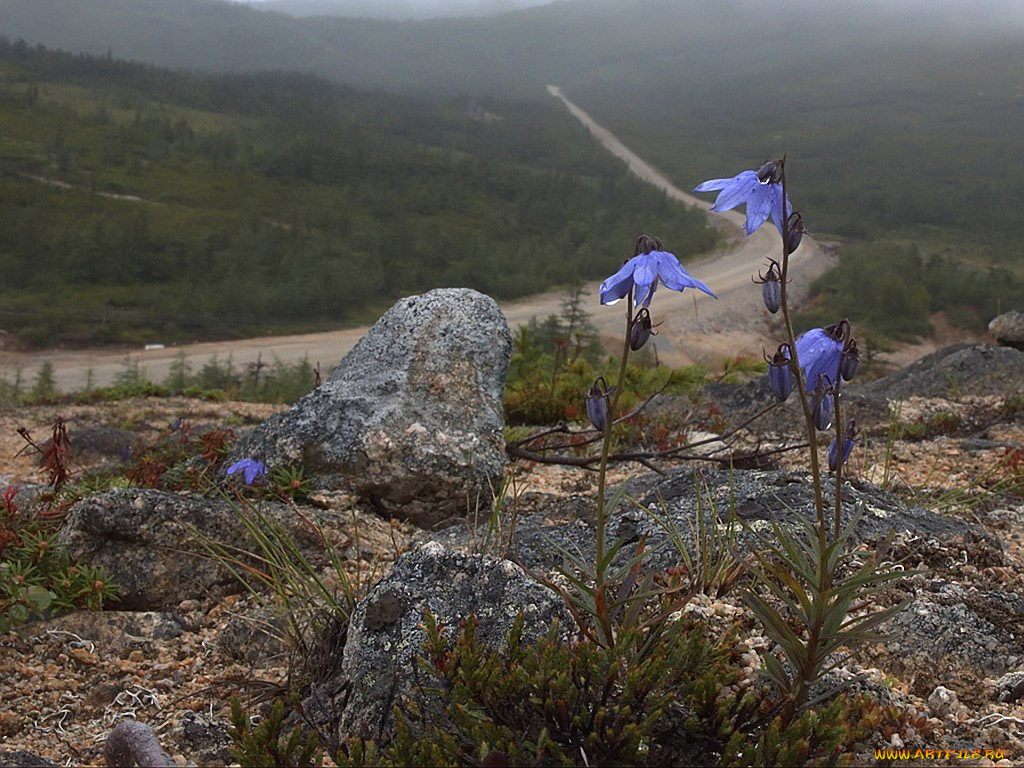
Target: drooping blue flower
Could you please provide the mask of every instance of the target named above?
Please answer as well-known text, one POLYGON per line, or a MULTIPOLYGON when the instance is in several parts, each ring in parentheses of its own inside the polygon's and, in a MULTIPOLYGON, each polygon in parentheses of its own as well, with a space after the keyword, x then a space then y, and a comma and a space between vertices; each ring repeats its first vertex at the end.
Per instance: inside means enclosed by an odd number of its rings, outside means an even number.
POLYGON ((244 480, 247 485, 251 485, 259 478, 264 478, 267 473, 267 468, 263 463, 255 459, 249 458, 245 458, 236 462, 225 471, 230 475, 240 471, 243 473, 244 480))
MULTIPOLYGON (((763 182, 759 171, 746 170, 729 179, 714 179, 703 182, 694 188, 694 192, 720 191, 710 211, 725 212, 745 203, 746 213, 745 232, 749 236, 770 217, 781 235, 783 231, 782 204, 783 194, 781 181, 776 181, 774 175, 769 175, 763 182)), ((791 211, 792 207, 787 197, 786 205, 787 211, 791 211)))
POLYGON ((833 325, 827 329, 814 328, 801 335, 796 341, 796 351, 800 366, 803 371, 807 390, 811 394, 820 387, 830 388, 839 383, 839 368, 843 347, 843 338, 837 338, 832 331, 833 325))
POLYGON ((627 261, 619 271, 602 282, 599 291, 601 304, 613 304, 625 297, 635 287, 634 300, 637 306, 649 306, 656 287, 659 282, 672 290, 681 292, 686 288, 696 288, 715 298, 715 294, 701 281, 691 276, 682 266, 674 255, 666 251, 654 250, 647 253, 639 253, 627 261))

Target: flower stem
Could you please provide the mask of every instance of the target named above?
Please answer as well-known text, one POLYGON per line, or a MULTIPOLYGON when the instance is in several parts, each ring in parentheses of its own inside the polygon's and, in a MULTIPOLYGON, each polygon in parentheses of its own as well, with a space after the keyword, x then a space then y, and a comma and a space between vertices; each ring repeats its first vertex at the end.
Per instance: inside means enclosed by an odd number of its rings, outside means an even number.
POLYGON ((781 304, 787 337, 791 353, 791 370, 797 385, 799 397, 804 412, 806 431, 808 439, 814 496, 818 527, 819 549, 824 553, 826 528, 823 496, 821 482, 816 429, 808 398, 806 385, 801 375, 795 338, 788 303, 789 227, 787 207, 785 157, 781 164, 782 206, 781 216, 782 224, 782 243, 783 255, 781 273, 781 304))
POLYGON ((608 404, 608 411, 604 437, 602 444, 598 480, 596 532, 595 586, 598 590, 604 586, 604 563, 606 547, 605 529, 606 525, 605 494, 607 467, 607 462, 610 451, 612 432, 618 402, 624 383, 630 349, 630 335, 633 307, 631 294, 626 295, 626 324, 623 349, 618 377, 608 404))

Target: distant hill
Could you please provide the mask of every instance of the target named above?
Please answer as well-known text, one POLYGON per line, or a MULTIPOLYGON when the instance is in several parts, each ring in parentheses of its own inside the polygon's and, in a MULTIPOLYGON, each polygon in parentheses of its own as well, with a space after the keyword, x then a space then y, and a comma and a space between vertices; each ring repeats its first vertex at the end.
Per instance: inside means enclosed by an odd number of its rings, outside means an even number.
POLYGON ((622 264, 639 232, 654 232, 683 257, 712 247, 715 240, 702 215, 669 202, 660 192, 628 176, 624 167, 589 140, 584 129, 555 104, 459 98, 440 103, 339 86, 308 75, 281 73, 210 75, 182 73, 105 57, 63 54, 0 38, 0 327, 32 344, 173 341, 315 329, 371 319, 397 298, 441 286, 470 286, 501 299, 608 276, 622 264))
POLYGON ((355 87, 408 95, 431 106, 509 99, 541 109, 550 99, 542 86, 553 82, 683 187, 756 165, 769 156, 789 153, 793 200, 815 235, 919 245, 922 253, 1024 270, 1024 219, 1006 209, 1024 196, 1024 182, 1006 159, 1024 156, 1024 6, 1017 0, 903 0, 729 0, 563 0, 491 17, 406 21, 323 17, 303 18, 217 0, 1 0, 0 29, 10 36, 74 50, 221 73, 278 70, 308 72, 355 87))

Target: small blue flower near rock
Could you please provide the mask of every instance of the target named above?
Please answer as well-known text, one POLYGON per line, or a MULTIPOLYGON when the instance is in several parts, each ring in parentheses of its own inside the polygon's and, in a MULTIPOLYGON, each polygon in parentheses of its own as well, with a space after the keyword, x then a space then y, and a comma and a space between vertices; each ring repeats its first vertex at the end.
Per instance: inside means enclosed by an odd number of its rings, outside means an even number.
POLYGON ((231 465, 226 471, 229 476, 241 471, 246 485, 251 485, 258 479, 266 478, 267 468, 263 463, 255 459, 249 458, 244 458, 231 465))

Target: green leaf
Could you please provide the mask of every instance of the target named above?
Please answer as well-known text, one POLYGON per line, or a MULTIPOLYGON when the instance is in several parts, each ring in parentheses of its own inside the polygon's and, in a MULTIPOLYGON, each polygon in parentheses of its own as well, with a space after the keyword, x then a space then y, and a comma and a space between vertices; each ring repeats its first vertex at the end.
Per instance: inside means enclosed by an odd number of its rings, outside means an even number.
POLYGON ((30 607, 34 612, 43 613, 50 606, 54 599, 53 593, 46 589, 38 585, 30 585, 25 591, 25 597, 30 607))

